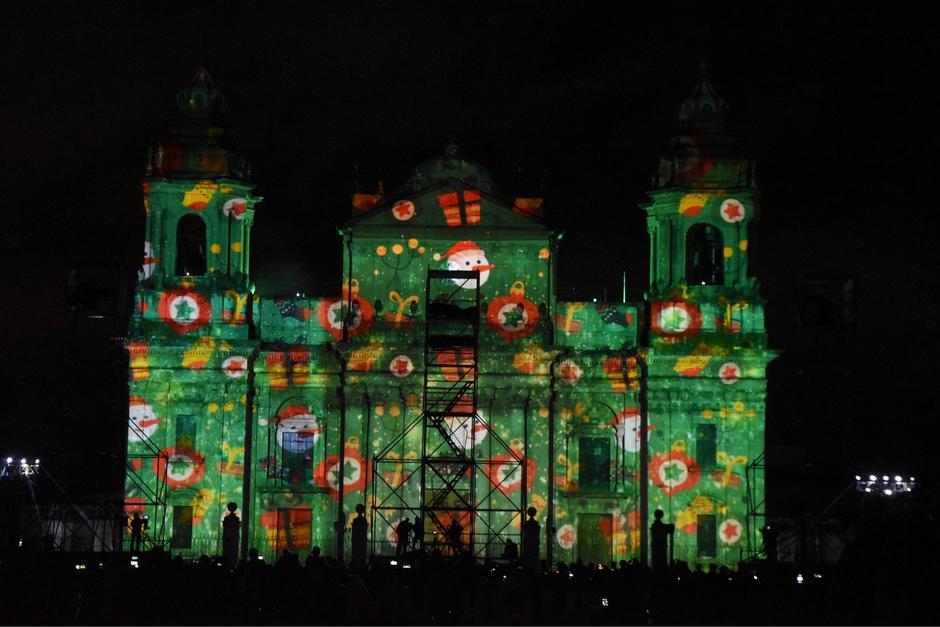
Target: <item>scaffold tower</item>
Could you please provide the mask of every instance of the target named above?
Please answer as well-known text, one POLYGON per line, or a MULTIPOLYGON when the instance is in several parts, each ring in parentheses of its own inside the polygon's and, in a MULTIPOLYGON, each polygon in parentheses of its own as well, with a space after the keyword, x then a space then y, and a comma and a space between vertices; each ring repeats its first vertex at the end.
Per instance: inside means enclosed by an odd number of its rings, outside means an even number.
MULTIPOLYGON (((377 496, 372 509, 373 530, 377 519, 392 527, 403 517, 413 516, 419 521, 417 542, 424 548, 453 556, 467 553, 477 558, 499 556, 508 538, 518 543, 525 497, 505 489, 506 485, 525 470, 524 455, 510 447, 486 422, 477 409, 477 386, 479 370, 480 276, 479 271, 429 270, 427 275, 424 356, 423 413, 413 421, 374 458, 373 494, 377 496), (406 461, 396 452, 404 440, 420 436, 420 459, 406 461), (484 433, 495 454, 487 458, 475 448, 484 433), (400 470, 397 474, 382 471, 390 466, 400 470), (385 480, 387 476, 398 477, 398 483, 385 480)), ((381 553, 384 545, 373 531, 373 555, 381 553)))

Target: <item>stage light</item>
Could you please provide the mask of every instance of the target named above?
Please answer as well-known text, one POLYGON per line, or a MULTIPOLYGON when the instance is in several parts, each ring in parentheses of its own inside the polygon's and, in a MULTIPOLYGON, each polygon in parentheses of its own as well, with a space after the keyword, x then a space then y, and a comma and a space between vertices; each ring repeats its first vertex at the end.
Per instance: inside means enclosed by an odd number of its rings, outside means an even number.
POLYGON ((883 490, 883 492, 886 496, 890 496, 894 493, 893 492, 891 489, 887 488, 883 490))
POLYGON ((897 475, 894 477, 894 481, 897 482, 901 482, 901 476, 897 475))
POLYGON ((856 481, 860 481, 861 479, 862 478, 858 475, 855 475, 855 479, 856 481))
POLYGON ((798 584, 802 584, 804 580, 803 576, 802 574, 798 574, 796 577, 796 580, 798 584))
POLYGON ((874 475, 869 475, 869 481, 873 481, 871 482, 877 481, 877 477, 874 475))
POLYGON ((395 566, 399 565, 398 564, 398 561, 396 560, 390 560, 390 565, 395 566))
POLYGON ((22 465, 26 465, 27 463, 25 458, 23 458, 20 460, 20 464, 22 465))
POLYGON ((6 463, 8 464, 12 464, 13 462, 13 458, 11 457, 7 457, 6 459, 6 463))
POLYGON ((883 475, 883 481, 890 481, 889 476, 885 475, 884 477, 883 475))
POLYGON ((607 598, 602 598, 601 601, 601 603, 603 607, 607 607, 609 606, 609 602, 607 598))
POLYGON ((35 460, 34 464, 38 466, 40 464, 40 460, 38 458, 36 459, 35 460))

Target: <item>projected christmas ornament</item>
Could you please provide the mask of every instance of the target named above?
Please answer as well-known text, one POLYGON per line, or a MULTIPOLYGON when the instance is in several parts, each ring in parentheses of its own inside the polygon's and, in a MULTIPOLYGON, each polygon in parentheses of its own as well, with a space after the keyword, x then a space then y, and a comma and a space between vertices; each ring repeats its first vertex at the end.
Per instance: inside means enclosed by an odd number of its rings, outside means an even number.
POLYGON ((185 290, 168 290, 162 293, 158 306, 158 314, 165 323, 179 335, 199 330, 205 326, 211 318, 211 308, 209 302, 204 296, 197 292, 183 289, 185 290))
POLYGON ((410 375, 414 367, 411 359, 406 355, 398 355, 391 360, 389 368, 390 372, 395 376, 399 378, 404 378, 410 375))
POLYGON ((371 327, 374 317, 373 308, 369 301, 359 296, 359 281, 353 278, 351 290, 348 285, 344 285, 342 299, 324 299, 320 302, 317 312, 317 318, 321 326, 338 340, 343 338, 343 321, 346 320, 347 330, 347 337, 354 337, 368 331, 371 327))
MULTIPOLYGON (((343 477, 344 493, 348 494, 352 492, 365 490, 370 476, 371 465, 361 455, 357 441, 352 437, 345 447, 345 455, 344 466, 342 470, 343 477)), ((338 500, 339 494, 340 459, 338 454, 326 456, 316 467, 313 478, 316 485, 327 489, 334 500, 338 500)))
POLYGON ((188 447, 170 447, 161 450, 162 454, 166 456, 166 461, 162 456, 154 459, 153 464, 154 474, 159 477, 165 473, 168 488, 181 488, 194 485, 202 479, 205 473, 205 459, 202 454, 188 447))
POLYGON ((407 221, 413 218, 416 212, 414 203, 409 200, 400 200, 393 205, 392 210, 392 214, 398 221, 407 221))
POLYGON ((743 529, 741 523, 734 519, 727 519, 722 522, 719 527, 718 534, 721 541, 725 544, 729 545, 734 544, 741 539, 743 529))
POLYGON ((529 336, 536 330, 539 319, 538 309, 533 302, 525 298, 525 285, 520 281, 516 281, 511 287, 509 295, 495 296, 487 308, 486 319, 488 325, 508 343, 520 338, 529 336))
POLYGON ((573 548, 577 540, 577 531, 573 524, 563 524, 556 530, 556 541, 561 548, 567 550, 573 548))
POLYGON ((741 369, 735 362, 726 362, 719 367, 719 377, 722 383, 730 385, 738 382, 741 377, 741 369))
POLYGON ((745 219, 745 209, 741 202, 730 198, 723 201, 720 208, 720 214, 724 221, 731 223, 739 222, 745 219))
POLYGON ((651 328, 659 336, 676 340, 691 337, 698 334, 702 325, 702 314, 700 308, 695 303, 679 301, 657 301, 651 305, 651 328))
MULTIPOLYGON (((523 455, 518 451, 516 457, 509 453, 493 456, 485 467, 484 472, 494 487, 504 494, 508 495, 522 488, 522 464, 523 455)), ((525 460, 527 486, 532 486, 535 480, 537 468, 535 460, 530 457, 525 460)))
POLYGON ((224 360, 222 364, 222 370, 225 375, 231 378, 236 379, 243 377, 247 373, 248 359, 242 356, 233 356, 224 360))
POLYGON ((228 200, 224 203, 222 208, 223 214, 227 217, 232 217, 238 220, 243 220, 248 208, 248 201, 243 198, 233 198, 228 200))
POLYGON ((661 453, 653 456, 650 465, 650 473, 651 481, 667 495, 672 495, 693 488, 700 480, 701 471, 695 459, 685 454, 685 442, 679 441, 673 445, 672 450, 667 453, 661 453))

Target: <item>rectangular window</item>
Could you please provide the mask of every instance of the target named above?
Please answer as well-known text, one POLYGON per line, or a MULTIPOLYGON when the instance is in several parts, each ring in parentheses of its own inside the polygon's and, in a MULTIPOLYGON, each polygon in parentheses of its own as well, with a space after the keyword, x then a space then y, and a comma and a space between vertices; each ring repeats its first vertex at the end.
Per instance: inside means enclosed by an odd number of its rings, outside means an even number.
POLYGON ((582 437, 579 441, 579 486, 581 490, 590 491, 609 491, 610 483, 610 438, 582 437))
POLYGON ((702 470, 709 470, 715 467, 716 463, 717 443, 717 429, 715 424, 698 424, 696 434, 696 462, 702 470))
POLYGON ((193 506, 173 506, 173 533, 171 541, 171 548, 178 549, 188 549, 192 547, 193 506))
POLYGON ((715 514, 699 514, 697 517, 697 557, 715 557, 717 540, 716 519, 715 514))
POLYGON ((292 431, 283 431, 282 436, 283 456, 282 467, 283 477, 289 484, 298 485, 312 482, 313 456, 313 449, 310 437, 300 432, 292 431))
POLYGON ((175 447, 177 451, 184 449, 195 450, 196 446, 196 416, 190 415, 178 415, 176 422, 176 432, 175 447))

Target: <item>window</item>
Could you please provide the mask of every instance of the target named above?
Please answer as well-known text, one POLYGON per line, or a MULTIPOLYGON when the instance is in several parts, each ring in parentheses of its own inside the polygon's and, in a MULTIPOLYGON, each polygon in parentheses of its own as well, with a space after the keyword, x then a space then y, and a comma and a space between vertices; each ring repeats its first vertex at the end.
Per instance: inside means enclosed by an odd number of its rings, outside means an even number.
POLYGON ((582 437, 579 441, 579 486, 582 491, 608 491, 610 486, 610 438, 582 437))
POLYGON ((178 415, 176 422, 176 430, 175 449, 177 452, 181 449, 195 450, 196 446, 196 417, 192 415, 178 415))
POLYGON ((284 431, 282 435, 283 451, 283 461, 282 466, 284 479, 291 484, 302 484, 312 482, 313 454, 313 440, 306 434, 296 431, 284 431))
POLYGON ((178 549, 188 549, 192 547, 193 506, 173 506, 173 533, 171 541, 171 548, 178 549))
POLYGON ((697 557, 716 557, 717 534, 716 527, 716 518, 714 514, 699 514, 697 517, 697 557))
POLYGON ((182 276, 186 275, 197 276, 206 275, 206 225, 202 218, 194 214, 188 214, 179 220, 177 224, 176 245, 176 276, 182 276))
POLYGON ((717 429, 715 424, 698 424, 696 432, 696 462, 702 470, 708 470, 713 468, 716 463, 717 441, 717 429))
POLYGON ((720 285, 724 284, 723 271, 723 239, 719 229, 709 224, 698 224, 693 226, 688 230, 686 238, 686 280, 689 285, 720 285))

